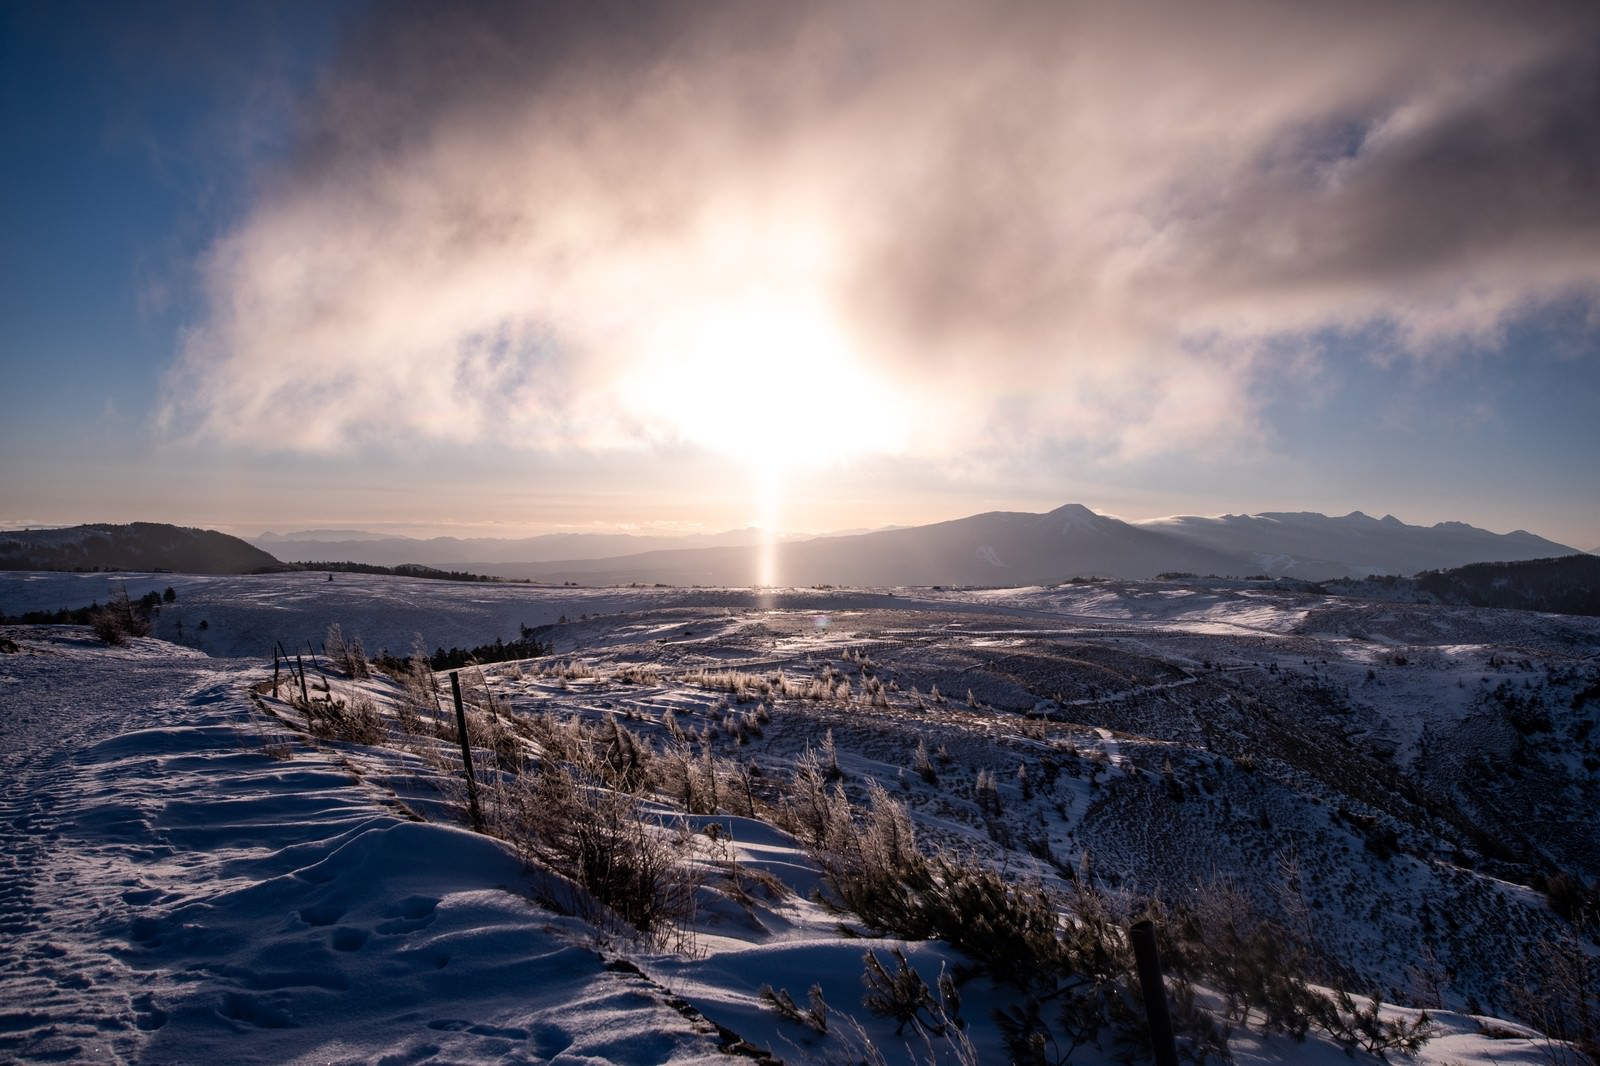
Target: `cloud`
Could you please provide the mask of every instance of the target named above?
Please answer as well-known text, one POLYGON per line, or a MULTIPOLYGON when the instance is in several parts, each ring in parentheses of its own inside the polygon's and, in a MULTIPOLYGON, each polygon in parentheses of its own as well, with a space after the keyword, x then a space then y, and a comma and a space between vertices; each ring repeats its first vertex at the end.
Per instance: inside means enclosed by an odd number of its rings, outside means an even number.
POLYGON ((891 3, 380 4, 349 28, 345 48, 305 110, 296 150, 204 260, 207 312, 189 331, 168 380, 167 429, 252 449, 308 451, 435 441, 588 452, 688 443, 790 462, 868 452, 963 456, 1022 453, 1049 441, 1104 461, 1253 446, 1287 349, 1296 375, 1319 331, 1385 328, 1405 352, 1436 357, 1458 343, 1491 344, 1508 321, 1554 299, 1593 300, 1599 285, 1600 17, 1589 3, 1348 3, 891 3))

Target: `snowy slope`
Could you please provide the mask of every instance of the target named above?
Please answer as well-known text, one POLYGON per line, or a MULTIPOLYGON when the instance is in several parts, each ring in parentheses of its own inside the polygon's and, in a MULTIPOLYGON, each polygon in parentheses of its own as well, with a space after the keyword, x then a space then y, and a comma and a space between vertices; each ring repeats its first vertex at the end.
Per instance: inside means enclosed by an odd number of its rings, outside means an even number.
POLYGON ((244 688, 260 665, 208 659, 149 639, 122 650, 91 646, 68 628, 21 633, 25 653, 5 657, 0 692, 7 794, 0 826, 8 951, 0 977, 0 1055, 31 1061, 512 1061, 717 1062, 716 1041, 570 934, 570 923, 530 903, 527 875, 503 846, 451 825, 415 823, 397 801, 366 785, 340 751, 307 746, 254 711, 244 688))
MULTIPOLYGON (((846 1016, 893 1061, 910 1061, 893 1024, 862 1007, 862 952, 891 944, 839 936, 840 917, 810 898, 826 885, 808 848, 729 793, 720 813, 687 815, 662 798, 650 817, 681 828, 700 875, 695 914, 673 937, 640 944, 534 901, 574 902, 561 881, 525 868, 509 845, 464 830, 458 757, 450 743, 399 724, 399 686, 332 675, 332 697, 370 700, 388 719, 389 743, 374 746, 306 737, 298 711, 249 687, 272 676, 263 645, 319 643, 329 621, 373 646, 431 616, 428 644, 480 642, 519 624, 545 625, 557 657, 485 671, 498 717, 622 724, 665 751, 674 727, 726 767, 760 767, 771 789, 831 730, 848 794, 878 779, 908 806, 921 837, 1024 875, 1055 879, 1089 851, 1107 884, 1180 886, 1202 870, 1226 872, 1269 907, 1284 856, 1298 855, 1321 941, 1348 964, 1352 988, 1431 1008, 1442 1029, 1419 1061, 1460 1065, 1545 1062, 1546 1046, 1512 1022, 1479 1023, 1466 1008, 1492 1009, 1493 974, 1509 977, 1516 936, 1558 935, 1561 927, 1509 858, 1461 861, 1474 843, 1404 796, 1363 793, 1357 780, 1419 781, 1501 738, 1484 689, 1541 678, 1552 712, 1580 691, 1600 624, 1503 612, 1364 604, 1250 583, 1118 583, 912 596, 865 591, 559 590, 340 575, 330 586, 298 574, 252 579, 171 576, 187 638, 249 659, 215 659, 161 640, 105 649, 70 628, 7 631, 19 651, 0 656, 0 746, 10 787, 0 825, 6 928, 16 946, 0 975, 0 1053, 26 1060, 709 1062, 734 1035, 792 1062, 827 1061, 857 1042, 846 1016), (804 999, 815 983, 834 1018, 826 1035, 779 1017, 758 994, 765 983, 804 999), (1457 975, 1422 987, 1413 971, 1424 945, 1457 975), (906 772, 917 740, 940 753, 935 784, 906 772), (980 772, 995 774, 1003 816, 986 815, 974 786, 980 772), (776 672, 796 687, 793 695, 733 691, 776 672), (1362 834, 1393 831, 1397 854, 1374 858, 1362 834), (761 704, 771 715, 759 734, 742 728, 761 704), (1323 754, 1308 765, 1296 752, 1314 742, 1323 754)), ((1333 1043, 1236 1031, 1230 1046, 1238 1062, 1349 1062, 1333 1043)), ((0 579, 4 609, 73 604, 101 575, 9 575, 0 579)), ((988 1012, 1007 996, 980 978, 963 989, 978 1061, 1004 1061, 988 1012)), ((963 961, 946 944, 907 945, 926 981, 963 961)), ((1525 747, 1547 788, 1558 772, 1537 733, 1525 747)), ((1590 779, 1577 759, 1561 772, 1576 785, 1590 779)), ((1074 1063, 1112 1061, 1085 1049, 1074 1063)))

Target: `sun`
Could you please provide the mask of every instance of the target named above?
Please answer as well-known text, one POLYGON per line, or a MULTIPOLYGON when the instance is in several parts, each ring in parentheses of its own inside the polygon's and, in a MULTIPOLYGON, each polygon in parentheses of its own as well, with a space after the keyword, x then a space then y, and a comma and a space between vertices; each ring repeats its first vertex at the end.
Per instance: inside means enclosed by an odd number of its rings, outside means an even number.
POLYGON ((868 454, 894 451, 904 439, 892 388, 855 350, 847 334, 826 310, 796 300, 752 299, 709 308, 669 333, 667 343, 634 380, 635 399, 678 438, 748 462, 763 479, 780 479, 785 471, 826 466, 868 454))
POLYGON ((780 584, 779 542, 784 486, 794 474, 901 449, 906 436, 894 385, 864 359, 840 324, 824 305, 791 295, 760 294, 700 307, 661 325, 652 353, 628 380, 629 408, 673 439, 736 459, 748 468, 757 524, 765 533, 752 583, 769 588, 780 584))

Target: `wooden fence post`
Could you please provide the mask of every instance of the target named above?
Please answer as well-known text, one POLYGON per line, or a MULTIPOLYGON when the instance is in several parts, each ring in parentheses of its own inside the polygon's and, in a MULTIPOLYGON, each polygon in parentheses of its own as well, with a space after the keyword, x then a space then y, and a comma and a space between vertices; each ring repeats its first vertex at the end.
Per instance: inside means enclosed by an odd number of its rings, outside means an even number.
POLYGON ((314 666, 319 672, 319 676, 323 679, 324 689, 328 695, 328 699, 331 706, 332 700, 331 683, 325 671, 318 660, 316 653, 308 640, 307 645, 314 666))
POLYGON ((1160 961, 1152 921, 1144 920, 1134 924, 1130 929, 1130 937, 1134 951, 1146 1012, 1155 1066, 1179 1066, 1160 961))
POLYGON ((458 672, 451 671, 450 678, 465 772, 469 805, 469 814, 475 831, 483 832, 481 811, 479 806, 471 754, 471 748, 463 702, 461 694, 458 672))

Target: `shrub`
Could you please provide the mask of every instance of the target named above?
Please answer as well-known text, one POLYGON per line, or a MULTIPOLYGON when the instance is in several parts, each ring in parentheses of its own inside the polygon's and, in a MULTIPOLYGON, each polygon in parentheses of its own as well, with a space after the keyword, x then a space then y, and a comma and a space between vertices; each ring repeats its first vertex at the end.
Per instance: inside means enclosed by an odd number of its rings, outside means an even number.
POLYGON ((1364 1050, 1382 1059, 1392 1050, 1407 1055, 1414 1055, 1433 1037, 1436 1027, 1424 1011, 1411 1021, 1384 1021, 1379 1017, 1380 1001, 1376 993, 1372 994, 1366 1004, 1357 1004, 1347 992, 1339 990, 1330 1001, 1321 997, 1313 1016, 1316 1026, 1331 1035, 1349 1054, 1356 1049, 1364 1050))
POLYGON ((1175 968, 1203 976, 1222 994, 1224 1017, 1243 1025, 1256 1015, 1263 1031, 1278 1031, 1302 1041, 1326 1001, 1307 986, 1303 974, 1309 951, 1303 940, 1283 925, 1261 915, 1252 901, 1231 882, 1213 882, 1197 891, 1194 908, 1182 914, 1176 923, 1180 934, 1168 953, 1175 968))
POLYGON ((601 727, 597 741, 596 757, 600 768, 610 788, 629 793, 638 793, 649 781, 649 769, 653 754, 649 746, 639 740, 631 730, 622 727, 615 716, 608 716, 605 726, 601 727))
POLYGON ((386 732, 382 718, 374 703, 366 696, 358 692, 348 701, 335 696, 330 690, 306 699, 291 697, 291 704, 304 714, 308 731, 321 739, 344 741, 369 745, 379 744, 385 740, 386 732))
POLYGON ((782 808, 783 821, 788 828, 819 853, 831 853, 849 832, 849 807, 837 785, 831 792, 827 787, 826 774, 816 753, 808 747, 797 760, 790 791, 782 808))
POLYGON ((120 589, 118 595, 111 599, 104 607, 94 608, 89 612, 89 624, 98 638, 108 645, 119 646, 125 644, 129 637, 142 637, 149 634, 150 626, 147 609, 137 610, 129 600, 125 589, 120 589))
POLYGON ((828 728, 825 733, 821 747, 820 758, 825 780, 830 783, 843 780, 844 774, 838 763, 837 754, 832 729, 828 728))
POLYGON ((382 719, 374 703, 364 695, 356 695, 351 701, 349 708, 343 717, 337 738, 357 743, 370 745, 379 743, 386 737, 382 719))
MULTIPOLYGON (((505 834, 528 862, 541 864, 571 879, 595 901, 632 928, 661 942, 672 926, 686 918, 691 909, 694 882, 680 854, 681 848, 663 828, 646 822, 634 796, 609 787, 593 761, 555 762, 547 758, 537 773, 520 778, 521 787, 513 790, 503 822, 505 834)), ((598 912, 579 898, 576 908, 583 917, 594 919, 598 912)))
POLYGON ((1592 1063, 1600 1063, 1600 962, 1582 940, 1569 934, 1559 939, 1542 939, 1531 945, 1504 984, 1513 1008, 1521 1018, 1541 1030, 1550 1041, 1546 1049, 1549 1059, 1560 1066, 1577 1066, 1586 1059, 1592 1063))
MULTIPOLYGON (((1014 1062, 1064 1062, 1080 1047, 1107 1039, 1133 1047, 1146 1038, 1131 948, 1116 907, 1094 885, 1086 866, 1063 893, 1036 881, 1018 880, 974 862, 920 853, 906 809, 869 780, 869 807, 863 816, 842 802, 844 814, 814 853, 836 895, 872 933, 912 940, 941 939, 973 960, 967 976, 982 973, 1013 991, 1013 1003, 995 1016, 1014 1062)), ((892 974, 880 963, 868 963, 869 1006, 906 1021, 918 1018, 933 997, 921 995, 907 965, 892 974)), ((1173 980, 1187 1009, 1177 1014, 1189 1058, 1199 1061, 1226 1053, 1226 1033, 1194 1003, 1193 990, 1180 975, 1173 980)))
POLYGON ((339 623, 333 623, 328 628, 324 642, 324 651, 330 661, 340 670, 353 679, 364 679, 370 676, 370 671, 360 639, 345 640, 339 623))
POLYGON ((798 1007, 786 989, 780 988, 775 991, 771 986, 763 984, 759 990, 759 996, 786 1020, 805 1025, 819 1033, 827 1033, 828 1008, 819 985, 813 984, 808 993, 809 1005, 804 1008, 798 1007))
POLYGON ((405 733, 414 736, 422 734, 438 720, 438 705, 437 694, 433 687, 433 675, 425 667, 417 673, 408 673, 401 678, 402 692, 396 707, 396 713, 400 726, 405 733))
POLYGON ((959 997, 954 982, 942 968, 938 984, 941 995, 936 999, 924 980, 910 964, 901 948, 896 945, 890 954, 896 968, 891 974, 874 952, 868 951, 863 956, 864 970, 862 980, 867 989, 862 1004, 877 1014, 897 1020, 897 1036, 910 1024, 931 1035, 943 1036, 959 1014, 959 997))
POLYGON ((929 757, 925 741, 919 737, 913 756, 913 769, 927 784, 934 785, 938 783, 937 773, 929 757))

